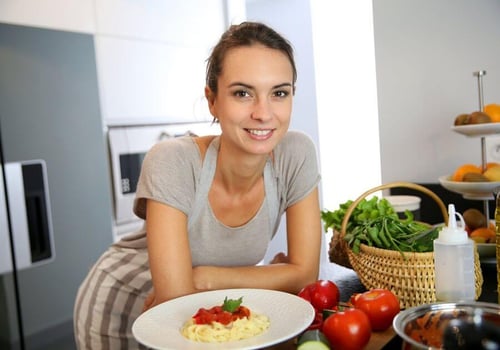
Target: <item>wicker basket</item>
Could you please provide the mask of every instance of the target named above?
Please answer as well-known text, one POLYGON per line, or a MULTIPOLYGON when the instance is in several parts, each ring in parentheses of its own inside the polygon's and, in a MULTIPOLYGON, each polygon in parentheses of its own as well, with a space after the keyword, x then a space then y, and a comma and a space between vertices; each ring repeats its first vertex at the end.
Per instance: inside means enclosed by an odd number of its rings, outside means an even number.
MULTIPOLYGON (((361 244, 360 252, 356 254, 348 248, 348 258, 353 269, 358 275, 362 284, 368 289, 382 288, 391 290, 399 297, 401 308, 407 308, 436 301, 434 279, 434 263, 433 252, 423 253, 403 253, 405 257, 398 251, 383 249, 361 244)), ((396 187, 405 187, 419 191, 431 197, 438 205, 443 214, 444 222, 448 222, 448 215, 446 207, 438 196, 427 188, 416 184, 404 182, 393 182, 373 188, 359 196, 349 207, 343 219, 340 236, 344 237, 349 218, 356 207, 365 197, 375 192, 396 187)), ((476 248, 475 254, 476 300, 481 293, 483 278, 480 265, 479 255, 476 248)))

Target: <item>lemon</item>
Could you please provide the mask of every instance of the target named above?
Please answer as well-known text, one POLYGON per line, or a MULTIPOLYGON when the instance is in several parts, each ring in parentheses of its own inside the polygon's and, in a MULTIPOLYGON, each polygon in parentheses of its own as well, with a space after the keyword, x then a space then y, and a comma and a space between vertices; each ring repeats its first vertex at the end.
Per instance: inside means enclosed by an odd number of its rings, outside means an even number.
POLYGON ((494 166, 489 168, 482 174, 490 181, 495 182, 499 182, 500 180, 500 166, 494 166))

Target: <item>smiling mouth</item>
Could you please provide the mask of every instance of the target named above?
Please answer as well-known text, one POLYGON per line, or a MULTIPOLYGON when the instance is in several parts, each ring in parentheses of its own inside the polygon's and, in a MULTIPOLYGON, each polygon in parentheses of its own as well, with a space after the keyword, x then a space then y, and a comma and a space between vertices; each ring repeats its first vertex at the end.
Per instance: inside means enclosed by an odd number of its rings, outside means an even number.
POLYGON ((258 136, 266 136, 272 133, 273 129, 244 129, 248 132, 253 135, 258 136))

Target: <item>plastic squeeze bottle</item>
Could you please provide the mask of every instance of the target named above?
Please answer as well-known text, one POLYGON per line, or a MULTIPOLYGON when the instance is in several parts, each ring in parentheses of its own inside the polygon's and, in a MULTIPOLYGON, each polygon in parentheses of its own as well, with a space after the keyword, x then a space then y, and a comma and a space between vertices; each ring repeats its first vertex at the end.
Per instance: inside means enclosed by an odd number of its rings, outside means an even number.
POLYGON ((440 232, 438 238, 434 240, 435 287, 437 301, 444 301, 455 302, 462 301, 475 301, 475 295, 474 247, 474 242, 469 238, 465 228, 465 221, 460 213, 455 212, 454 204, 449 204, 448 209, 449 218, 448 221, 448 226, 443 228, 440 232), (461 226, 457 226, 456 216, 460 217, 461 226))

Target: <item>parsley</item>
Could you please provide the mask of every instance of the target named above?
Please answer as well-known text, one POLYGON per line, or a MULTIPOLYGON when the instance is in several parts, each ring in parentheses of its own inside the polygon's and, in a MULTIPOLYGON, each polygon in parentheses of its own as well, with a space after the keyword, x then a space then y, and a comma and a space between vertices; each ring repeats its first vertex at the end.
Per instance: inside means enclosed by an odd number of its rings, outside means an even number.
POLYGON ((234 299, 228 299, 226 295, 222 309, 225 311, 231 312, 232 313, 236 311, 240 306, 242 302, 242 297, 236 300, 234 299))

